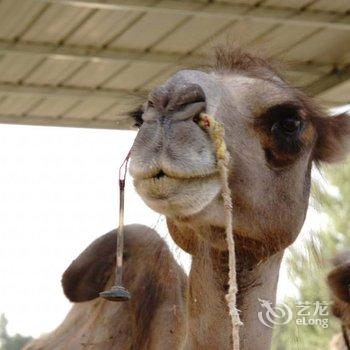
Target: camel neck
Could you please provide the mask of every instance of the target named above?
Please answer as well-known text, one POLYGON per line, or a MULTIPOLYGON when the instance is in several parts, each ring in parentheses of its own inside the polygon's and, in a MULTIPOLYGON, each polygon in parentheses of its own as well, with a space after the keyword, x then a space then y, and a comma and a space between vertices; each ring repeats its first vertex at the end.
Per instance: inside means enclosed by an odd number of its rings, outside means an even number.
MULTIPOLYGON (((231 338, 231 322, 225 297, 228 286, 228 254, 226 250, 225 230, 215 227, 191 227, 185 224, 178 223, 168 219, 168 228, 175 242, 182 248, 192 255, 192 264, 189 279, 187 304, 188 316, 188 349, 232 349, 231 338)), ((240 329, 241 350, 265 350, 270 349, 272 334, 272 329, 261 323, 258 318, 259 312, 264 312, 260 300, 265 300, 273 305, 275 303, 279 270, 284 251, 283 246, 269 242, 265 244, 259 241, 235 235, 238 289, 237 306, 241 312, 240 316, 244 324, 240 329)))
POLYGON ((202 242, 198 245, 196 254, 192 255, 192 262, 189 279, 187 303, 188 319, 188 349, 232 349, 231 338, 231 322, 228 311, 228 307, 225 300, 225 294, 227 289, 228 273, 227 254, 223 254, 209 247, 207 243, 202 242))
POLYGON ((280 266, 283 256, 283 250, 270 256, 253 265, 246 267, 242 264, 240 254, 237 262, 238 269, 237 273, 238 277, 238 284, 239 292, 237 297, 238 309, 241 310, 241 319, 244 325, 240 330, 241 350, 267 350, 271 348, 273 325, 266 326, 259 320, 259 313, 264 316, 265 309, 262 307, 262 303, 265 301, 272 305, 275 305, 280 266))
MULTIPOLYGON (((225 298, 228 286, 228 253, 211 248, 206 242, 198 243, 196 254, 192 255, 192 264, 190 273, 187 305, 188 313, 188 337, 189 349, 232 349, 231 336, 231 323, 225 298)), ((258 314, 263 311, 260 300, 265 300, 274 304, 275 302, 280 263, 283 255, 282 251, 262 260, 247 263, 247 258, 241 254, 237 254, 237 270, 239 287, 238 302, 238 307, 244 326, 240 327, 241 350, 265 350, 270 349, 272 336, 272 328, 267 327, 259 321, 258 314), (257 335, 252 338, 252 334, 257 335)))

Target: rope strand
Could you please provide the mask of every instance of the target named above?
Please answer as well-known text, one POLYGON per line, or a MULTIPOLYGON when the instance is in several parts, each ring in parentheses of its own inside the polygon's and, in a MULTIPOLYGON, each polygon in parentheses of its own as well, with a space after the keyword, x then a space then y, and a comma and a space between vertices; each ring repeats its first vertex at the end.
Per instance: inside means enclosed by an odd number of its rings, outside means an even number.
POLYGON ((222 194, 224 206, 226 226, 226 239, 229 255, 229 289, 226 298, 231 318, 232 326, 232 330, 233 350, 239 350, 240 345, 239 336, 239 328, 242 324, 236 304, 237 304, 236 296, 238 291, 237 282, 235 244, 232 231, 233 231, 232 199, 228 181, 228 169, 230 158, 224 139, 224 127, 212 117, 204 113, 200 114, 200 120, 199 125, 206 131, 207 131, 214 144, 217 160, 219 170, 223 185, 222 194))

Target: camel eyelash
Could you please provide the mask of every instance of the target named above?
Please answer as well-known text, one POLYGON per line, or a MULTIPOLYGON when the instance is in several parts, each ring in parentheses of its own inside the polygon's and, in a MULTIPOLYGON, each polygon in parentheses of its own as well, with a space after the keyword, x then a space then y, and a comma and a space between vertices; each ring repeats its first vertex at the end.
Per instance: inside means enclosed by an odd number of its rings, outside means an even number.
POLYGON ((135 121, 134 126, 139 128, 143 124, 143 120, 142 116, 144 112, 143 108, 141 107, 139 107, 133 110, 128 113, 129 117, 130 117, 135 121))
POLYGON ((271 107, 266 110, 257 120, 257 124, 263 126, 267 127, 270 132, 272 126, 276 123, 282 120, 294 118, 300 120, 299 116, 301 108, 300 106, 293 103, 282 103, 284 104, 279 104, 271 107))

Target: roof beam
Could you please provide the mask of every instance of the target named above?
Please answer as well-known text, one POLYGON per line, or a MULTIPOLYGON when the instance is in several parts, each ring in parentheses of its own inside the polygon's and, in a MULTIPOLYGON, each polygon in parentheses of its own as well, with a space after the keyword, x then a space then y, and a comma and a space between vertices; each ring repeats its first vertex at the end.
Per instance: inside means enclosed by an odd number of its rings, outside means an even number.
MULTIPOLYGON (((103 2, 94 0, 35 0, 41 2, 50 3, 95 9, 116 10, 124 10, 156 13, 160 15, 165 13, 189 16, 208 17, 220 19, 227 18, 234 20, 251 20, 268 23, 297 25, 301 26, 319 28, 327 28, 343 30, 350 30, 350 15, 341 15, 332 13, 306 10, 302 11, 288 10, 290 9, 263 8, 259 7, 255 8, 242 5, 224 4, 208 4, 205 8, 194 10, 188 8, 189 1, 184 2, 176 1, 172 3, 152 5, 140 1, 136 2, 128 3, 122 0, 104 0, 103 2)), ((198 5, 198 2, 191 1, 192 3, 198 5)))
MULTIPOLYGON (((88 60, 113 61, 150 62, 159 62, 182 66, 194 66, 203 63, 203 56, 193 56, 172 54, 154 53, 146 53, 123 50, 101 49, 95 49, 80 47, 76 47, 47 44, 25 43, 13 43, 0 40, 0 54, 23 54, 38 55, 47 58, 57 58, 70 60, 77 59, 84 61, 88 60)), ((294 71, 307 72, 317 74, 322 74, 328 71, 331 71, 333 67, 328 64, 304 63, 298 63, 286 68, 287 70, 294 71)))
POLYGON ((25 125, 48 126, 71 127, 97 128, 108 129, 128 130, 132 130, 130 124, 122 121, 104 120, 94 120, 66 118, 52 118, 48 117, 26 116, 16 116, 0 115, 0 124, 10 124, 25 125))
MULTIPOLYGON (((27 43, 11 43, 0 40, 0 54, 14 53, 40 55, 46 57, 58 57, 61 59, 102 60, 119 60, 137 62, 162 62, 164 63, 184 65, 198 64, 203 57, 183 57, 179 55, 138 53, 122 50, 111 50, 107 49, 100 50, 78 47, 65 47, 56 45, 27 43)), ((75 96, 80 98, 95 97, 104 97, 116 99, 125 99, 134 96, 143 96, 143 93, 135 93, 128 91, 100 89, 88 89, 68 87, 47 87, 7 84, 0 84, 0 93, 11 94, 27 94, 47 96, 75 96)), ((317 95, 337 85, 350 78, 350 67, 336 68, 322 64, 300 63, 286 69, 293 71, 308 72, 323 75, 323 77, 316 82, 305 88, 312 95, 317 95), (332 70, 332 73, 324 75, 324 73, 332 70)))
POLYGON ((86 59, 109 61, 107 60, 118 61, 147 62, 178 64, 198 64, 204 58, 197 56, 191 56, 174 54, 158 53, 136 52, 135 51, 111 49, 105 49, 71 46, 66 46, 50 44, 24 43, 16 43, 0 40, 0 53, 18 53, 36 55, 48 57, 55 57, 63 59, 75 59, 88 60, 86 59))
POLYGON ((313 83, 305 88, 307 92, 313 96, 316 96, 348 80, 350 80, 350 66, 348 66, 341 69, 336 69, 331 72, 331 73, 325 75, 317 81, 313 83))
MULTIPOLYGON (((117 90, 96 90, 56 87, 48 87, 27 85, 5 84, 0 82, 0 95, 13 96, 32 96, 45 98, 48 97, 76 97, 77 99, 100 98, 106 98, 113 99, 117 102, 123 99, 127 101, 131 105, 133 101, 132 97, 136 98, 140 98, 142 94, 138 95, 134 93, 117 90)), ((7 115, 1 114, 0 108, 0 124, 42 125, 45 126, 60 126, 75 127, 98 128, 109 129, 132 130, 133 121, 127 118, 112 120, 108 120, 97 118, 84 119, 63 117, 42 117, 29 114, 24 116, 7 115)))
POLYGON ((127 91, 116 90, 98 89, 87 89, 67 87, 48 87, 44 86, 24 85, 10 84, 0 83, 0 94, 13 95, 29 95, 46 97, 59 96, 65 97, 88 98, 107 98, 119 100, 120 99, 129 99, 129 100, 133 97, 137 98, 143 96, 143 94, 139 94, 127 91))

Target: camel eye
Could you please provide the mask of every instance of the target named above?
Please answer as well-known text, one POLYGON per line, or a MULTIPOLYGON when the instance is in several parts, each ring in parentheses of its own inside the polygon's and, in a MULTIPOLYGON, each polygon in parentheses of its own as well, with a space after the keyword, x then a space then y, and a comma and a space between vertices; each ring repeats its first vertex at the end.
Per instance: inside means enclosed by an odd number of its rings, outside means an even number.
POLYGON ((289 140, 298 136, 303 127, 302 122, 300 118, 300 107, 291 103, 283 103, 285 104, 276 105, 272 107, 267 111, 265 116, 270 128, 270 132, 276 137, 281 140, 285 139, 289 140))
MULTIPOLYGON (((305 122, 303 118, 303 110, 301 106, 293 103, 283 103, 269 108, 266 112, 257 119, 258 122, 255 125, 259 131, 264 131, 269 138, 269 152, 274 155, 279 154, 297 155, 302 150, 303 145, 301 136, 305 126, 305 122)), ((271 159, 270 155, 268 158, 271 159)))
POLYGON ((272 132, 274 133, 278 131, 279 131, 286 135, 287 136, 292 136, 296 135, 300 132, 301 128, 301 120, 296 117, 287 117, 273 124, 272 128, 272 132))

